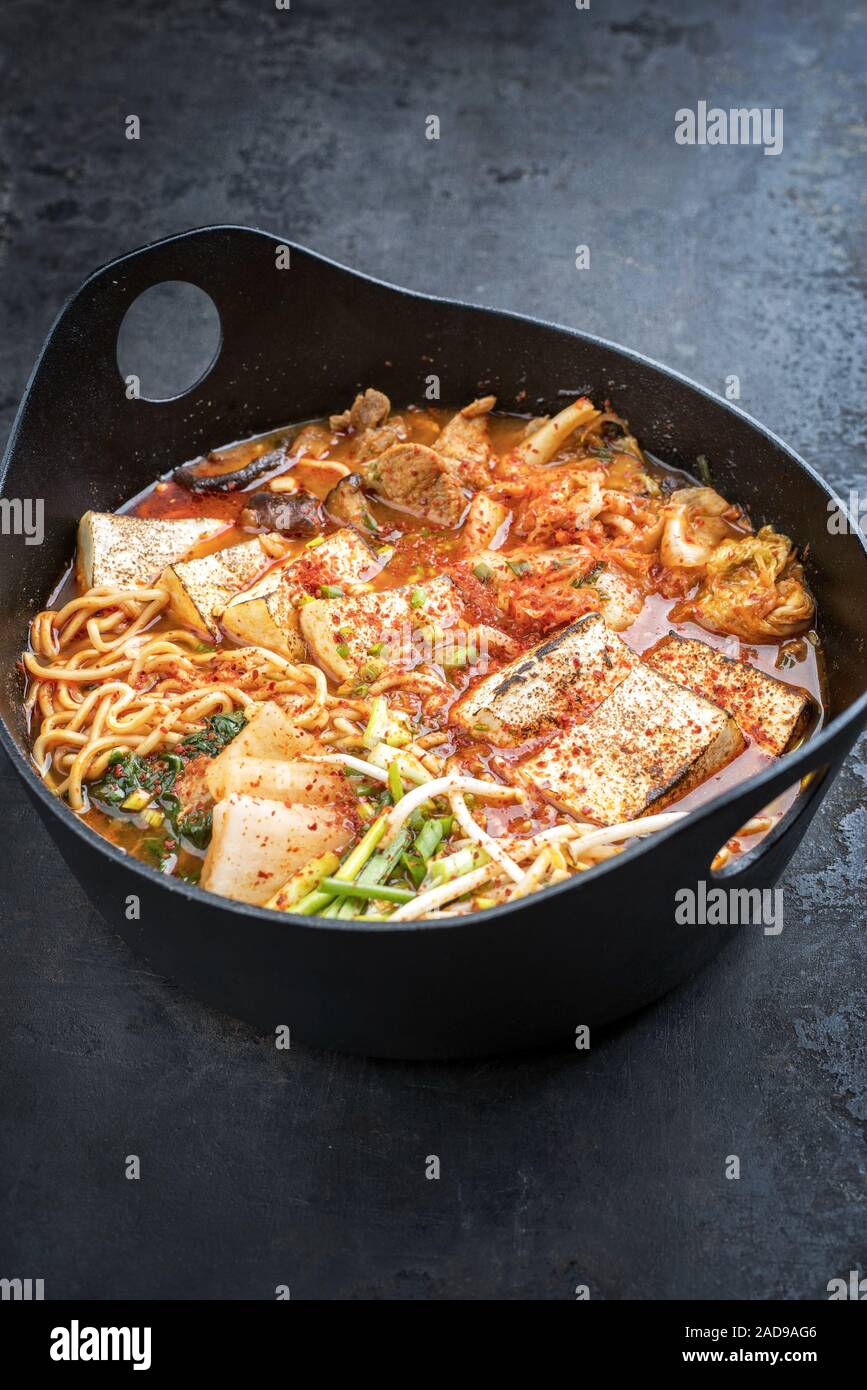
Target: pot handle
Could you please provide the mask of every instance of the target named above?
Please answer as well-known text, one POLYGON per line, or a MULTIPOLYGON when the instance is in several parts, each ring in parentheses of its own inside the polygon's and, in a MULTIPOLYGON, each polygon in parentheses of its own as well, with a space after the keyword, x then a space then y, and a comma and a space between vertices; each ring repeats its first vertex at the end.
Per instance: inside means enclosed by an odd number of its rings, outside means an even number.
MULTIPOLYGON (((709 874, 712 861, 729 839, 733 838, 752 817, 761 813, 776 797, 802 782, 810 774, 823 774, 827 789, 867 719, 867 708, 859 716, 834 730, 826 730, 763 773, 702 806, 686 820, 678 833, 685 862, 691 864, 705 864, 709 874)), ((750 864, 763 853, 775 838, 773 829, 749 856, 750 864)), ((737 876, 737 868, 727 872, 737 876)), ((815 790, 820 796, 824 793, 816 786, 815 790)), ((803 794, 809 794, 810 783, 803 794)), ((797 803, 788 814, 797 810, 797 803)))
POLYGON ((207 380, 209 392, 213 386, 212 373, 221 367, 230 376, 252 337, 250 293, 251 276, 265 286, 276 271, 275 255, 280 247, 290 248, 293 272, 306 261, 321 259, 264 231, 238 226, 212 226, 185 232, 139 248, 93 272, 66 302, 55 320, 31 379, 28 396, 39 396, 43 381, 50 382, 50 391, 67 390, 71 400, 88 399, 91 411, 107 423, 132 408, 164 410, 183 399, 185 407, 207 380), (166 281, 185 281, 204 291, 214 302, 221 320, 221 343, 210 369, 189 390, 167 400, 127 400, 116 359, 118 333, 126 311, 142 293, 166 281), (231 365, 221 364, 228 345, 231 365))

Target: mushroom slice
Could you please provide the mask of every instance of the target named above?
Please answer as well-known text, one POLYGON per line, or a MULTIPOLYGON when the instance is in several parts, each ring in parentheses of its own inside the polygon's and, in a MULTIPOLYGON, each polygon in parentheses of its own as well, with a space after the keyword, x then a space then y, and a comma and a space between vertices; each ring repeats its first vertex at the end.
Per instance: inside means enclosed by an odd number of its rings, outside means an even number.
POLYGON ((370 509, 363 488, 363 479, 360 473, 351 473, 336 484, 325 497, 325 508, 329 516, 336 521, 350 525, 363 532, 378 533, 380 528, 370 509))
POLYGON ((321 505, 316 497, 302 489, 281 493, 266 491, 253 493, 240 515, 240 524, 245 527, 265 530, 289 537, 311 536, 323 532, 324 520, 321 505))
POLYGON ((177 468, 171 478, 193 493, 225 493, 244 488, 267 472, 274 472, 286 464, 288 457, 286 446, 260 454, 239 468, 225 468, 225 459, 216 453, 211 453, 205 459, 177 468))

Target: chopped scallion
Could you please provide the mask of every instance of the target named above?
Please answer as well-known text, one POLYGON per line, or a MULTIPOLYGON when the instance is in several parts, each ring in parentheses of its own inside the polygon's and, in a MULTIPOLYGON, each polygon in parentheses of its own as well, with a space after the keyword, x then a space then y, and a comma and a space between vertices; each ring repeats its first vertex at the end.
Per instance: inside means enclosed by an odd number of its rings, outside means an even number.
POLYGON ((368 749, 372 749, 375 745, 383 741, 388 728, 389 712, 387 702, 384 696, 376 696, 371 701, 369 719, 362 738, 363 746, 368 749))
POLYGON ((350 896, 368 899, 377 899, 402 904, 412 901, 416 895, 413 891, 388 885, 359 883, 336 878, 325 878, 322 889, 341 896, 350 896))

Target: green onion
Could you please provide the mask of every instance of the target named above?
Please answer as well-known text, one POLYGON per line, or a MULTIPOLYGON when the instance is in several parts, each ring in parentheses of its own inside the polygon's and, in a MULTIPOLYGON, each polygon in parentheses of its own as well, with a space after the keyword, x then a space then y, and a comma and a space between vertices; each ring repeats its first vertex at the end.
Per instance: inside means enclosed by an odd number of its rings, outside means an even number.
POLYGON ((473 573, 480 582, 485 582, 493 576, 493 568, 485 562, 480 562, 473 566, 473 573))
POLYGON ((345 643, 336 644, 335 650, 341 658, 346 659, 350 656, 350 647, 345 643))
POLYGON ((152 792, 142 789, 136 789, 129 794, 121 804, 123 809, 137 812, 142 810, 149 805, 153 798, 152 792))
POLYGON ((384 696, 375 696, 371 702, 369 719, 362 738, 363 746, 368 749, 372 748, 383 740, 388 727, 389 712, 387 702, 384 696))
POLYGON ((322 891, 321 887, 317 887, 298 902, 292 910, 294 913, 308 915, 320 914, 322 909, 328 905, 333 897, 331 893, 322 891))
POLYGON ((370 827, 362 838, 341 865, 341 877, 345 879, 351 879, 355 877, 373 853, 385 833, 387 816, 383 813, 370 827))
POLYGON ((592 586, 604 569, 603 563, 598 563, 581 577, 572 581, 571 587, 578 588, 588 586, 592 586))
POLYGON ((393 872, 401 858, 409 842, 410 836, 409 828, 405 825, 400 830, 394 841, 385 855, 386 863, 385 871, 381 874, 383 879, 387 879, 393 872))
POLYGON ((531 568, 529 561, 525 560, 507 561, 508 568, 517 576, 521 576, 529 572, 531 568))
POLYGON ((418 609, 425 603, 426 597, 424 590, 418 587, 414 587, 411 592, 410 599, 410 604, 413 609, 418 609))
POLYGON ((414 849, 425 862, 431 858, 436 851, 443 838, 443 827, 440 819, 431 819, 424 824, 415 841, 414 849))
POLYGON ((325 878, 323 882, 323 889, 342 896, 347 895, 369 899, 377 899, 402 904, 412 901, 416 895, 413 891, 387 885, 375 884, 362 884, 337 878, 325 878))
POLYGON ((384 646, 384 642, 377 642, 368 649, 368 655, 375 657, 380 655, 384 646))
POLYGON ((388 786, 395 804, 402 799, 404 794, 400 771, 396 758, 390 764, 388 768, 388 786))
POLYGON ((386 663, 378 658, 370 658, 361 669, 360 674, 367 682, 375 682, 384 672, 386 668, 386 663))
POLYGON ((428 865, 428 874, 432 883, 437 886, 448 882, 488 862, 490 858, 486 851, 480 848, 464 848, 442 859, 431 861, 428 865))
POLYGON ((322 534, 315 537, 306 543, 305 548, 312 549, 316 548, 324 543, 325 538, 322 534))
POLYGON ((356 882, 363 884, 375 884, 388 877, 389 855, 380 851, 376 851, 357 875, 356 882))
POLYGON ((425 862, 413 853, 405 853, 401 857, 406 872, 416 888, 420 887, 426 875, 426 866, 425 862))
POLYGON ((336 599, 344 597, 344 591, 342 587, 338 585, 322 585, 320 588, 320 594, 323 599, 336 599))

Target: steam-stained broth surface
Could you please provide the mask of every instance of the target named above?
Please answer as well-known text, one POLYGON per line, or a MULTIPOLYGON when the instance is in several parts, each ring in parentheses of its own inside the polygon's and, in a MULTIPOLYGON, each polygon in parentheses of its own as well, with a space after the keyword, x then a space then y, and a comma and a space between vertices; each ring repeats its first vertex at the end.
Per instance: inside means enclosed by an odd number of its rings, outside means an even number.
MULTIPOLYGON (((806 696, 791 718, 793 740, 816 729, 824 708, 821 659, 812 608, 794 551, 768 528, 757 536, 734 499, 721 499, 710 487, 643 454, 618 417, 577 401, 551 450, 551 424, 492 413, 411 407, 364 425, 365 396, 353 419, 310 422, 229 446, 161 480, 130 503, 127 514, 150 521, 214 521, 219 527, 141 589, 155 594, 180 574, 173 596, 132 639, 167 647, 153 656, 151 674, 133 667, 132 690, 179 701, 214 687, 221 692, 217 712, 275 704, 316 742, 299 755, 305 767, 326 766, 346 780, 336 878, 371 826, 391 817, 383 838, 395 862, 374 846, 352 882, 372 873, 374 889, 319 891, 281 906, 345 917, 414 914, 413 900, 439 891, 432 913, 474 910, 546 885, 618 852, 628 833, 582 855, 579 840, 612 820, 588 779, 541 780, 534 770, 576 727, 604 740, 604 672, 581 671, 594 631, 629 662, 647 656, 672 632, 693 641, 682 652, 706 665, 708 647, 806 696), (205 589, 221 601, 199 621, 182 604, 190 561, 241 555, 246 545, 255 571, 233 589, 205 589), (554 641, 540 665, 542 726, 501 721, 527 673, 508 674, 554 641), (514 796, 446 788, 395 829, 396 806, 425 776, 480 779, 514 796), (233 628, 249 633, 253 612, 276 664, 231 681, 233 654, 255 650, 233 628), (575 643, 575 674, 557 695, 547 678, 562 634, 575 643), (479 723, 461 715, 504 671, 512 689, 483 702, 479 723), (383 622, 382 639, 356 650, 360 631, 383 622), (279 598, 243 603, 273 581, 279 598), (348 580, 330 582, 334 565, 350 565, 348 580), (456 900, 448 892, 449 875, 467 886, 456 900), (287 521, 290 535, 268 529, 287 521)), ((145 762, 178 747, 177 787, 200 781, 190 820, 171 810, 173 792, 160 792, 144 809, 104 800, 125 750, 100 753, 81 782, 81 814, 94 829, 130 853, 193 881, 230 847, 246 802, 285 804, 273 790, 273 756, 233 773, 235 790, 216 801, 205 783, 214 754, 187 756, 182 727, 168 716, 147 748, 145 762)), ((635 748, 634 775, 648 787, 627 819, 689 809, 777 757, 724 708, 718 740, 695 732, 716 705, 714 675, 696 675, 688 692, 655 672, 642 678, 686 707, 679 747, 635 748)), ((100 680, 59 687, 44 674, 51 645, 45 637, 30 686, 36 746, 47 781, 66 796, 74 753, 52 729, 39 745, 62 689, 79 702, 100 691, 100 680)), ((88 623, 70 617, 60 665, 113 641, 137 609, 120 601, 88 623)), ((267 855, 266 882, 236 895, 274 906, 287 856, 267 855)), ((51 601, 54 613, 88 593, 79 555, 77 573, 51 601)), ((736 846, 748 848, 792 802, 794 788, 736 846)), ((778 688, 756 678, 744 698, 761 706, 778 688)))

